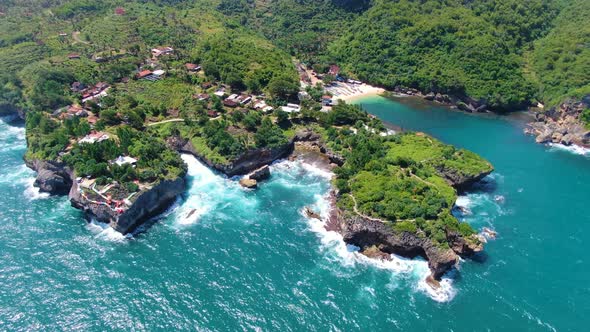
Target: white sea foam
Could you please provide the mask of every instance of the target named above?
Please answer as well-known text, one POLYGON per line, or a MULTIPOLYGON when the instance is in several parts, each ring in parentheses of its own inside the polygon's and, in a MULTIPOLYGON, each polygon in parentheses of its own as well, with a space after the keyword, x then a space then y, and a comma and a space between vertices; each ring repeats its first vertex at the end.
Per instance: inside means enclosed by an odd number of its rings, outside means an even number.
POLYGON ((246 210, 250 210, 254 209, 256 205, 256 201, 245 196, 245 191, 241 188, 237 182, 216 173, 191 155, 184 154, 181 156, 188 167, 188 175, 191 180, 191 184, 186 201, 180 203, 180 207, 174 212, 175 216, 176 224, 180 226, 192 225, 196 223, 205 215, 212 211, 223 213, 224 209, 237 202, 246 210))
MULTIPOLYGON (((426 279, 430 274, 427 261, 420 259, 409 259, 394 255, 391 255, 391 261, 373 259, 359 253, 359 248, 352 245, 347 245, 344 241, 342 235, 336 232, 326 230, 326 219, 329 215, 330 211, 329 195, 317 195, 317 199, 315 203, 311 208, 319 213, 323 220, 307 218, 310 229, 319 236, 321 244, 321 249, 335 254, 338 262, 342 265, 348 267, 352 267, 360 265, 365 266, 369 266, 380 269, 387 270, 392 272, 392 278, 410 280, 416 290, 422 292, 436 301, 445 302, 452 300, 456 292, 452 285, 452 278, 445 276, 440 283, 440 288, 434 289, 426 283, 426 279)), ((300 214, 305 215, 303 209, 300 214)))
POLYGON ((91 219, 91 221, 87 225, 88 229, 94 234, 96 238, 107 241, 114 242, 124 242, 128 239, 132 237, 130 234, 124 235, 118 232, 108 225, 109 224, 99 222, 95 219, 91 219))
POLYGON ((27 178, 25 182, 26 184, 26 188, 24 192, 25 195, 27 199, 31 200, 44 199, 50 197, 49 193, 40 192, 39 188, 34 186, 35 178, 27 178))
POLYGON ((590 149, 586 148, 576 145, 572 145, 568 146, 561 144, 551 143, 546 144, 550 147, 549 151, 566 151, 575 154, 585 156, 590 156, 590 149))
POLYGON ((334 175, 334 173, 319 166, 314 164, 303 161, 295 161, 281 160, 272 164, 271 167, 273 170, 285 173, 293 172, 294 169, 300 172, 304 175, 311 176, 318 176, 330 180, 334 175))

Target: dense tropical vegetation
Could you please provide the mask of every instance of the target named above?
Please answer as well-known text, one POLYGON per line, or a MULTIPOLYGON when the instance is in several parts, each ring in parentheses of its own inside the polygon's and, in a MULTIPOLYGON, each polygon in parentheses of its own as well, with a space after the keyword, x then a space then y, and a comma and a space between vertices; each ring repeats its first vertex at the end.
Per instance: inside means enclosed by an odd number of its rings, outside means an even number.
MULTIPOLYGON (((93 178, 100 185, 118 181, 130 193, 163 180, 184 176, 187 168, 172 147, 171 137, 190 143, 198 155, 216 165, 229 165, 248 151, 286 147, 300 129, 310 129, 320 134, 326 147, 346 160, 335 172, 339 206, 347 212, 387 222, 395 231, 410 232, 433 239, 438 245, 447 246, 447 234, 455 232, 470 238, 474 230, 453 218, 450 211, 456 199, 452 179, 476 177, 491 170, 491 165, 475 154, 448 146, 420 133, 389 135, 380 121, 369 116, 358 106, 340 104, 323 113, 321 101, 324 90, 321 85, 306 88, 309 97, 301 99, 301 112, 285 112, 279 107, 297 100, 300 85, 293 57, 323 75, 326 82, 346 76, 386 87, 404 86, 478 100, 497 110, 514 110, 538 101, 554 106, 568 97, 582 97, 590 93, 590 33, 587 22, 590 2, 582 0, 475 0, 471 1, 351 0, 210 0, 194 2, 171 0, 122 1, 50 0, 46 1, 5 1, 0 6, 0 113, 27 112, 27 159, 59 160, 69 165, 79 177, 93 178), (229 95, 252 98, 269 104, 274 112, 264 112, 252 102, 227 101, 229 95), (98 85, 109 87, 101 98, 89 98, 80 87, 93 87, 98 85), (152 79, 141 79, 140 73, 157 69, 165 74, 152 79), (152 54, 152 48, 171 47, 174 51, 162 57, 152 54), (82 139, 91 133, 109 138, 92 144, 82 139), (132 165, 113 162, 122 155, 138 160, 132 165), (333 73, 336 64, 341 73, 333 73)), ((581 117, 590 122, 590 110, 581 117)))

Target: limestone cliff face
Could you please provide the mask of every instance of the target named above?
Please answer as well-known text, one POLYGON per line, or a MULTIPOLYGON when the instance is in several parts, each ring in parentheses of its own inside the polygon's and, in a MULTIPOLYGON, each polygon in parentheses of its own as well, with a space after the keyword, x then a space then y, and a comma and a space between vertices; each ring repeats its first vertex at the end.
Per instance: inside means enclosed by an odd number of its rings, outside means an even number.
POLYGON ((452 186, 460 192, 466 191, 475 184, 494 171, 493 166, 492 168, 491 164, 489 169, 476 174, 465 174, 452 169, 448 169, 441 166, 437 168, 438 174, 442 176, 452 186))
POLYGON ((580 117, 582 113, 585 109, 590 108, 590 95, 584 98, 580 101, 570 100, 566 101, 558 107, 536 114, 534 122, 529 123, 524 131, 535 136, 538 143, 558 143, 568 146, 572 144, 590 148, 590 131, 584 125, 580 117))
POLYGON ((171 137, 167 142, 170 147, 181 153, 186 153, 191 154, 211 168, 215 169, 220 172, 229 176, 244 175, 249 173, 271 163, 276 160, 287 157, 293 151, 294 145, 293 139, 286 144, 277 148, 271 149, 264 148, 251 150, 245 152, 229 164, 218 164, 209 160, 200 154, 194 147, 190 141, 177 137, 171 137))
POLYGON ((94 218, 101 222, 107 223, 116 230, 124 234, 131 232, 144 222, 162 212, 171 205, 178 195, 182 194, 186 188, 186 184, 184 178, 162 181, 151 189, 142 191, 132 204, 124 213, 120 214, 108 206, 91 202, 84 198, 80 192, 72 170, 63 163, 53 161, 25 160, 27 165, 38 173, 34 185, 38 187, 41 191, 56 195, 69 195, 72 206, 85 212, 87 218, 94 218))
POLYGON ((130 207, 121 214, 107 206, 91 202, 83 198, 75 182, 68 195, 73 206, 84 211, 90 217, 96 218, 98 221, 108 223, 113 228, 122 234, 126 234, 134 230, 140 225, 149 219, 156 216, 161 213, 173 203, 177 196, 183 193, 186 189, 186 181, 180 177, 174 180, 166 180, 162 181, 149 190, 142 191, 130 207))
POLYGON ((295 142, 302 142, 307 143, 318 148, 320 152, 324 154, 328 158, 330 162, 339 166, 343 165, 345 161, 344 157, 331 151, 322 140, 320 135, 314 132, 310 129, 304 129, 298 132, 297 132, 294 138, 295 142))
POLYGON ((28 167, 34 170, 38 173, 34 185, 40 189, 40 191, 49 193, 53 195, 64 195, 68 193, 73 182, 72 170, 63 163, 54 161, 31 160, 25 159, 25 162, 28 167))
POLYGON ((460 257, 468 257, 483 250, 482 245, 472 245, 458 234, 447 234, 447 238, 451 244, 451 248, 443 248, 437 245, 427 238, 408 232, 396 232, 388 225, 378 221, 368 220, 358 216, 354 216, 335 209, 329 223, 331 230, 336 230, 342 234, 345 242, 360 247, 362 251, 375 247, 382 252, 410 258, 421 257, 427 260, 434 279, 439 280, 444 274, 458 263, 460 257))
POLYGON ((457 244, 452 246, 452 248, 443 248, 433 243, 430 239, 407 232, 395 233, 390 226, 379 221, 367 220, 357 216, 352 216, 336 209, 331 218, 336 218, 336 222, 329 222, 332 226, 336 225, 335 229, 341 233, 345 242, 357 246, 363 251, 369 248, 376 247, 382 252, 410 258, 421 257, 427 260, 434 279, 439 280, 445 273, 456 265, 459 261, 459 257, 467 257, 484 249, 480 246, 474 246, 470 245, 463 239, 452 234, 449 235, 456 239, 457 244))

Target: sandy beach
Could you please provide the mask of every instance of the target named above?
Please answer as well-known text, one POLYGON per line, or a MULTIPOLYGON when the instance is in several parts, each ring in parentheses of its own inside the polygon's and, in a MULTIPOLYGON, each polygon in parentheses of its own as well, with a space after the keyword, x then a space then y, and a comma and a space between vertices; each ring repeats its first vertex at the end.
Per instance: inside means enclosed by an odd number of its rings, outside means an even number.
POLYGON ((340 82, 335 82, 330 86, 324 89, 329 92, 333 95, 333 101, 342 100, 348 102, 350 102, 356 99, 363 97, 379 95, 386 91, 384 89, 380 88, 369 85, 364 83, 362 84, 356 84, 340 82))

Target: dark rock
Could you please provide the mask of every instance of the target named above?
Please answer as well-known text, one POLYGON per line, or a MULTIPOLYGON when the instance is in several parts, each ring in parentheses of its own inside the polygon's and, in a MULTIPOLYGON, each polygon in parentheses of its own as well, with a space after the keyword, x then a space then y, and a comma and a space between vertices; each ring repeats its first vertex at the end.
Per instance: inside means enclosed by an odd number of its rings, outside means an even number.
POLYGON ((392 260, 391 255, 386 253, 382 251, 376 246, 372 246, 364 249, 361 253, 362 254, 370 258, 383 260, 388 261, 392 260))
POLYGON ((487 112, 487 105, 485 104, 481 104, 483 105, 479 105, 476 109, 475 107, 475 112, 487 112))
POLYGON ((88 218, 94 218, 101 222, 107 223, 115 230, 123 234, 131 232, 146 221, 165 211, 175 200, 177 196, 183 193, 186 189, 186 181, 182 178, 178 178, 174 180, 163 180, 152 188, 139 193, 130 207, 121 214, 109 207, 102 204, 96 204, 83 197, 76 182, 73 184, 69 194, 70 201, 73 207, 83 210, 88 218))
POLYGON ((463 111, 471 113, 475 111, 475 108, 469 104, 469 105, 461 101, 458 101, 456 105, 458 109, 462 110, 463 111))
POLYGON ((460 192, 467 190, 485 177, 495 171, 490 163, 488 169, 477 174, 467 174, 463 173, 451 168, 447 168, 443 165, 437 166, 437 172, 452 186, 460 192))
POLYGON ((34 183, 34 186, 39 188, 41 192, 46 192, 53 195, 64 195, 68 193, 73 183, 72 172, 64 163, 49 161, 32 160, 32 161, 25 160, 27 166, 37 172, 37 177, 34 183))
POLYGON ((435 97, 434 98, 436 101, 441 103, 444 102, 444 98, 443 97, 440 93, 436 93, 435 97))
POLYGON ((538 135, 536 138, 536 142, 539 143, 546 143, 551 141, 551 138, 553 134, 553 131, 548 129, 546 129, 543 133, 538 135))
POLYGON ((560 132, 554 132, 551 137, 551 141, 554 143, 560 143, 563 136, 560 132))
POLYGON ((566 134, 561 138, 561 142, 560 143, 565 145, 568 146, 572 144, 574 139, 574 136, 570 134, 566 134))
POLYGON ((425 101, 426 100, 427 100, 431 101, 435 99, 435 94, 432 92, 429 93, 424 96, 425 101))
POLYGON ((309 218, 314 219, 321 220, 321 216, 310 208, 309 207, 305 207, 305 211, 304 209, 305 215, 309 218))
POLYGON ((459 257, 452 249, 446 248, 442 248, 433 243, 430 239, 412 233, 406 232, 397 233, 388 225, 378 221, 365 220, 357 216, 350 216, 338 210, 338 216, 339 228, 345 242, 360 247, 362 253, 375 245, 382 252, 388 254, 394 254, 409 258, 422 257, 428 260, 429 267, 432 273, 433 279, 439 280, 444 274, 458 263, 459 257))
POLYGON ((270 169, 268 165, 266 165, 250 173, 248 177, 259 182, 267 179, 271 177, 270 169))
POLYGON ((178 146, 180 141, 176 140, 168 143, 175 145, 178 152, 191 154, 208 166, 221 172, 230 177, 233 176, 246 174, 256 169, 269 164, 276 160, 287 157, 293 150, 294 146, 294 140, 290 141, 286 144, 277 148, 271 149, 264 148, 251 150, 244 153, 233 161, 228 164, 222 164, 214 163, 198 153, 190 141, 186 141, 184 145, 180 147, 178 146))

